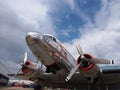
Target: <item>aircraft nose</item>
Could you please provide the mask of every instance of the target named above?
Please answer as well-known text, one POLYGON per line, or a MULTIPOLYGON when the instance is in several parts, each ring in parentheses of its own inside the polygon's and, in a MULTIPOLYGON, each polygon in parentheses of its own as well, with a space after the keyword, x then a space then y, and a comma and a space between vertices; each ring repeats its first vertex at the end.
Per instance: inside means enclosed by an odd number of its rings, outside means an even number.
POLYGON ((28 44, 34 44, 38 38, 38 33, 34 32, 28 32, 26 36, 26 40, 28 44))
POLYGON ((33 32, 28 32, 26 36, 27 37, 34 37, 32 38, 37 37, 37 33, 33 32))
POLYGON ((42 40, 43 36, 42 34, 35 32, 28 32, 26 36, 26 39, 27 43, 32 44, 36 43, 42 40))

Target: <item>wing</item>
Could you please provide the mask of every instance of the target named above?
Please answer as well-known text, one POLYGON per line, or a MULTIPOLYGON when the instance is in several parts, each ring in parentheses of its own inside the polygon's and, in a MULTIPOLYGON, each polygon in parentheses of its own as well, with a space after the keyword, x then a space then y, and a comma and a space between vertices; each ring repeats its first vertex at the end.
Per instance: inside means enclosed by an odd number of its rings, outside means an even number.
POLYGON ((103 76, 103 82, 105 82, 107 84, 111 84, 112 82, 112 84, 116 83, 120 83, 120 66, 116 65, 107 65, 103 66, 100 66, 101 71, 103 76))

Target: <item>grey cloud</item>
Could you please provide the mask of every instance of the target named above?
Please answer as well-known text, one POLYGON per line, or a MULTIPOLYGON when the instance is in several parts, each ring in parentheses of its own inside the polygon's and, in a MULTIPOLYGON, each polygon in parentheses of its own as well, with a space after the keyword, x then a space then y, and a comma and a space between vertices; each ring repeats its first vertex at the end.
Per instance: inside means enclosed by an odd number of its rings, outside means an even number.
POLYGON ((4 6, 5 5, 0 5, 0 60, 2 60, 7 67, 8 68, 11 70, 12 68, 14 73, 15 70, 16 72, 16 68, 19 68, 15 66, 23 62, 23 58, 22 56, 26 49, 27 51, 28 49, 28 48, 25 41, 25 36, 28 31, 34 31, 34 27, 33 29, 31 26, 24 23, 13 10, 8 7, 4 6))
POLYGON ((55 30, 54 31, 55 27, 54 22, 49 13, 52 12, 52 11, 53 8, 52 5, 53 4, 48 2, 48 3, 41 0, 34 0, 36 1, 30 0, 25 0, 27 1, 22 0, 18 1, 14 0, 8 1, 10 0, 3 0, 5 1, 0 1, 0 60, 4 62, 11 71, 12 69, 12 72, 16 72, 18 69, 21 62, 22 64, 23 60, 23 55, 25 51, 28 51, 29 59, 32 60, 36 61, 35 58, 31 52, 26 44, 25 37, 26 33, 31 31, 35 31, 43 33, 48 33, 56 35, 55 30), (52 7, 51 9, 50 7, 52 7))

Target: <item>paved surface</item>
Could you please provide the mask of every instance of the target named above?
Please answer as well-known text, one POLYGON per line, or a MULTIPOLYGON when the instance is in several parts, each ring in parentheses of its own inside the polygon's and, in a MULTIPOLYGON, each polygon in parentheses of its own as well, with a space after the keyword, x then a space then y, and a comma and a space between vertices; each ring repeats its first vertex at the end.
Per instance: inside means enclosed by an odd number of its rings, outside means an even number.
POLYGON ((16 87, 7 87, 5 88, 0 88, 0 90, 33 90, 35 89, 28 88, 16 87))
MULTIPOLYGON (((0 87, 0 90, 35 90, 32 88, 28 88, 16 87, 0 87)), ((61 88, 55 89, 45 88, 41 90, 70 90, 68 89, 59 89, 61 88)))

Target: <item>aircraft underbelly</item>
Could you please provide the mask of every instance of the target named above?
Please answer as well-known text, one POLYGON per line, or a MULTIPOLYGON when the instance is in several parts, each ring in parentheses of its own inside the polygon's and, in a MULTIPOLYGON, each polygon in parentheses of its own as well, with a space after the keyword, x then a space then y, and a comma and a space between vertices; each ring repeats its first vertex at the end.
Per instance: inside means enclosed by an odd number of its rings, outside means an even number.
POLYGON ((40 46, 41 45, 35 44, 33 45, 31 45, 29 46, 34 55, 39 59, 37 60, 39 60, 45 65, 50 65, 54 63, 54 62, 48 55, 46 51, 45 53, 45 49, 44 51, 40 46))

